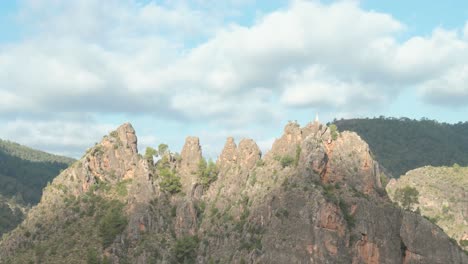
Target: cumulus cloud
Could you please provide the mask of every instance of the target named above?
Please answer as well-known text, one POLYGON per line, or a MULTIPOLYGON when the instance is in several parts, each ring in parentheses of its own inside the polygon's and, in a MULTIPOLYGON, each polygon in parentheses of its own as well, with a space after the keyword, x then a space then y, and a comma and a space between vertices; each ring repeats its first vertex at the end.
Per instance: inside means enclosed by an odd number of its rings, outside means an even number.
POLYGON ((100 141, 103 135, 116 128, 110 124, 102 124, 91 121, 75 120, 66 121, 64 120, 52 120, 34 121, 23 119, 16 120, 7 122, 0 132, 0 138, 9 139, 13 139, 17 142, 35 148, 49 151, 55 153, 72 157, 80 157, 88 147, 92 146, 93 143, 100 141))
POLYGON ((461 66, 449 68, 445 73, 425 82, 420 85, 420 91, 424 98, 427 101, 437 105, 447 105, 457 107, 466 106, 468 101, 468 65, 459 65, 461 66))
MULTIPOLYGON (((391 15, 362 9, 357 1, 341 1, 327 5, 316 1, 294 0, 281 9, 259 16, 251 26, 234 22, 243 7, 252 7, 252 1, 236 0, 222 2, 209 0, 146 2, 113 0, 109 1, 87 0, 82 1, 28 0, 23 2, 17 16, 25 36, 21 41, 0 45, 0 117, 7 118, 17 115, 42 114, 44 119, 51 113, 73 113, 88 112, 113 114, 132 113, 145 113, 168 119, 213 122, 224 128, 245 125, 256 122, 271 123, 281 119, 282 115, 290 109, 317 108, 340 112, 367 111, 389 104, 405 89, 417 89, 422 99, 430 104, 463 106, 468 102, 468 89, 466 85, 468 62, 467 40, 468 26, 454 30, 438 28, 429 36, 414 36, 404 40, 399 39, 400 33, 404 32, 405 26, 391 15)), ((47 135, 46 127, 59 125, 43 120, 48 124, 32 123, 28 131, 37 130, 47 135)), ((64 130, 72 136, 77 123, 69 124, 66 119, 55 119, 71 129, 64 130)), ((9 120, 11 134, 27 124, 9 120)), ((70 142, 65 140, 62 144, 74 147, 70 142)), ((38 135, 27 135, 32 138, 41 139, 38 135)))

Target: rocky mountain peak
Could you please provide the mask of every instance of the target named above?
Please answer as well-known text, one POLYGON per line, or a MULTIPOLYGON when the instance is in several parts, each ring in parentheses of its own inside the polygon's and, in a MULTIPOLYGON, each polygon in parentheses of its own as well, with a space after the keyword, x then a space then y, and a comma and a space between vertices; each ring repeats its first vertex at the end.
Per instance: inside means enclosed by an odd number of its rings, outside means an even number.
POLYGON ((242 139, 237 147, 234 140, 232 137, 228 137, 226 141, 225 145, 217 161, 217 165, 220 169, 222 171, 229 168, 233 166, 237 166, 242 169, 247 171, 252 169, 261 157, 262 153, 255 141, 251 139, 242 139))
POLYGON ((237 146, 235 142, 233 137, 228 137, 221 153, 217 160, 217 166, 222 170, 226 167, 230 165, 235 164, 237 160, 237 146))
POLYGON ((117 138, 121 141, 124 147, 131 149, 133 153, 138 153, 137 144, 137 139, 135 131, 133 127, 130 123, 124 123, 115 130, 117 134, 117 138))
POLYGON ((376 190, 382 188, 380 177, 379 165, 372 157, 368 144, 362 140, 360 136, 353 132, 349 132, 345 131, 331 144, 328 145, 330 164, 331 171, 328 173, 329 177, 325 180, 332 183, 337 182, 345 182, 366 194, 375 194, 376 190))
POLYGON ((186 138, 185 143, 181 152, 181 161, 180 170, 183 171, 190 173, 196 172, 198 165, 202 158, 202 151, 198 137, 194 137, 190 136, 186 138))
POLYGON ((250 170, 255 167, 256 164, 259 159, 261 159, 261 151, 253 139, 242 139, 239 143, 237 150, 238 163, 242 169, 250 170))
MULTIPOLYGON (((54 183, 66 186, 75 196, 87 192, 97 184, 105 183, 113 185, 123 180, 133 179, 137 176, 145 174, 148 169, 143 160, 138 156, 137 143, 137 137, 134 129, 130 123, 125 123, 104 137, 101 142, 90 148, 84 156, 55 179, 54 183)), ((47 199, 54 195, 54 192, 44 192, 43 199, 47 199)))
POLYGON ((199 165, 202 159, 203 159, 201 145, 198 137, 190 136, 186 138, 185 143, 182 149, 180 163, 178 169, 178 173, 181 178, 182 187, 185 193, 191 193, 194 185, 197 181, 196 173, 199 165))
POLYGON ((317 122, 309 123, 304 127, 301 128, 299 124, 295 122, 290 122, 285 126, 283 135, 278 139, 276 139, 270 151, 265 155, 270 158, 274 158, 274 156, 283 156, 287 155, 291 156, 295 155, 296 148, 309 136, 311 136, 328 141, 330 140, 330 132, 327 126, 321 124, 317 122))
POLYGON ((379 164, 373 159, 368 145, 356 133, 347 131, 337 134, 335 140, 327 139, 328 137, 326 130, 318 130, 317 133, 311 133, 299 146, 301 152, 299 164, 306 170, 311 169, 314 173, 319 175, 322 183, 327 184, 343 184, 351 187, 367 195, 376 195, 383 192, 381 181, 381 173, 379 169, 379 164))

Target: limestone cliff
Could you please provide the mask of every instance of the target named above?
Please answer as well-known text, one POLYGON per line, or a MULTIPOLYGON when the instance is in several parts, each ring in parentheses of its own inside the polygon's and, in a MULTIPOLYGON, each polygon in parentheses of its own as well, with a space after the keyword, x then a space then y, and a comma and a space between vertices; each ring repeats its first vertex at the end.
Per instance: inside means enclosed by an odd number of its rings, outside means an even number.
POLYGON ((366 143, 354 133, 345 132, 338 135, 335 141, 327 126, 314 122, 302 128, 296 123, 287 124, 282 136, 274 142, 272 149, 263 156, 255 142, 250 139, 242 139, 238 145, 229 137, 216 165, 204 163, 199 139, 188 137, 180 156, 170 152, 154 164, 141 157, 137 152, 135 131, 128 123, 108 135, 81 159, 61 174, 45 190, 41 203, 32 209, 23 223, 0 242, 0 263, 264 263, 468 263, 467 256, 442 230, 418 214, 401 210, 390 201, 382 187, 380 173, 366 143))

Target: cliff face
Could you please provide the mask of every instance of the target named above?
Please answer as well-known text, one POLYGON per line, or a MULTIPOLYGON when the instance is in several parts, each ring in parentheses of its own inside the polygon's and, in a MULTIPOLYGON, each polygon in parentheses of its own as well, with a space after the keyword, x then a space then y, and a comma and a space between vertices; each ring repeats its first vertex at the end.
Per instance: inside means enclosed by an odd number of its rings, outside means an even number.
POLYGON ((372 159, 367 144, 354 133, 343 132, 333 141, 327 127, 314 122, 303 128, 293 123, 286 125, 284 133, 263 158, 259 149, 253 140, 245 139, 236 144, 232 138, 228 139, 214 170, 204 166, 198 138, 188 138, 180 156, 169 154, 154 165, 138 156, 134 131, 129 124, 123 125, 92 149, 79 161, 66 170, 47 188, 40 204, 31 210, 24 222, 0 242, 0 263, 26 263, 31 260, 37 263, 85 263, 93 260, 111 263, 373 263, 468 263, 468 258, 457 245, 453 244, 441 229, 419 215, 398 209, 391 203, 382 187, 377 163, 372 159))
POLYGON ((393 178, 386 187, 390 197, 393 201, 398 202, 395 196, 396 191, 407 186, 415 188, 418 192, 418 203, 413 206, 414 209, 418 208, 421 213, 442 228, 448 235, 454 239, 466 250, 468 250, 468 168, 456 166, 450 167, 434 167, 428 166, 413 170, 408 172, 397 180, 393 178))

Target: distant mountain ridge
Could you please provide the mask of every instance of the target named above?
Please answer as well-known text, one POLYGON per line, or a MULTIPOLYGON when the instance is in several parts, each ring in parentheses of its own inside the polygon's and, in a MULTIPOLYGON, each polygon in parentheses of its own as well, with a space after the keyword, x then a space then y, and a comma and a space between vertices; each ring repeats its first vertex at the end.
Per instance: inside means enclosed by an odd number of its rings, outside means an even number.
POLYGON ((450 166, 457 163, 463 166, 468 166, 468 122, 454 124, 442 123, 424 118, 420 120, 415 120, 407 118, 391 118, 379 117, 381 118, 351 119, 337 120, 332 122, 338 127, 339 131, 352 131, 358 133, 369 145, 375 157, 379 162, 392 176, 397 178, 410 170, 429 165, 434 166, 450 166))
POLYGON ((0 150, 5 153, 10 155, 16 157, 33 162, 46 162, 64 164, 69 164, 74 163, 75 159, 63 156, 53 154, 31 148, 8 140, 4 140, 0 139, 0 150))
POLYGON ((65 169, 74 162, 74 159, 56 155, 37 150, 9 141, 0 139, 0 235, 12 229, 23 220, 25 212, 30 205, 34 205, 38 203, 42 195, 42 189, 58 175, 61 170, 65 169))

